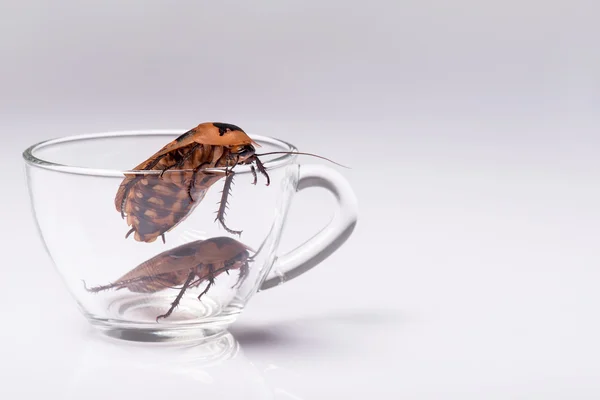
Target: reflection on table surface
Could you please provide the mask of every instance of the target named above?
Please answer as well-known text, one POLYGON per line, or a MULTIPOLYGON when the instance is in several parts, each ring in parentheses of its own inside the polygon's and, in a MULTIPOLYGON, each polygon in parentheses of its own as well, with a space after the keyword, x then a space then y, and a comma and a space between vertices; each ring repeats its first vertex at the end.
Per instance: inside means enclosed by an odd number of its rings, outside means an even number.
POLYGON ((88 399, 127 398, 146 399, 175 397, 181 399, 297 399, 301 398, 286 390, 273 388, 264 375, 276 366, 258 367, 245 356, 239 343, 231 333, 226 333, 206 343, 194 344, 173 344, 139 343, 112 339, 97 335, 91 335, 81 353, 78 365, 73 368, 73 373, 65 386, 65 399, 88 399))

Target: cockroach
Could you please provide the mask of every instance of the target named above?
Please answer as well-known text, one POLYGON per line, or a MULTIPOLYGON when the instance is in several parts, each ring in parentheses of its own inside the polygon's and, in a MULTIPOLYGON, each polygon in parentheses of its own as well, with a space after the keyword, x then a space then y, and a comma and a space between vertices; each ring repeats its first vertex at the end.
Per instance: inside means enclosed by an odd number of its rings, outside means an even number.
POLYGON ((88 288, 84 282, 84 288, 89 292, 95 293, 111 289, 121 290, 126 289, 135 293, 153 293, 171 288, 176 289, 181 286, 178 294, 166 313, 157 317, 156 320, 170 316, 179 303, 186 290, 197 286, 208 281, 207 287, 198 296, 199 301, 205 295, 214 284, 217 277, 223 273, 229 274, 229 270, 239 270, 238 278, 232 289, 238 287, 247 275, 249 267, 249 263, 252 259, 249 252, 254 250, 244 244, 232 238, 226 237, 215 237, 210 239, 193 241, 163 252, 142 263, 121 277, 115 283, 88 288))
POLYGON ((133 169, 140 171, 156 170, 161 172, 154 174, 126 174, 117 191, 114 204, 131 229, 126 233, 126 238, 133 233, 136 241, 152 243, 160 236, 165 243, 165 233, 170 231, 185 219, 203 199, 209 188, 225 176, 225 179, 216 218, 227 232, 239 236, 242 232, 228 228, 225 223, 225 217, 234 176, 233 168, 237 165, 250 165, 253 178, 253 185, 257 184, 257 169, 266 179, 266 185, 270 185, 270 178, 264 165, 258 156, 277 154, 300 154, 309 155, 327 160, 326 158, 307 153, 291 152, 274 152, 257 154, 255 148, 258 144, 253 140, 238 126, 226 123, 214 122, 205 122, 186 132, 167 144, 153 155, 133 169))

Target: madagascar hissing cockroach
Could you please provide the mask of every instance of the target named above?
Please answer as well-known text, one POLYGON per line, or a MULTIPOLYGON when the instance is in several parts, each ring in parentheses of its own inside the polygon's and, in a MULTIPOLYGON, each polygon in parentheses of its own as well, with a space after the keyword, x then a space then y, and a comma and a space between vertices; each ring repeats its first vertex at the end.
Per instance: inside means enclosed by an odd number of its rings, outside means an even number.
POLYGON ((202 200, 209 188, 221 178, 226 177, 215 221, 219 221, 225 230, 232 234, 241 235, 241 231, 237 231, 227 228, 224 220, 234 175, 233 168, 240 163, 250 165, 254 180, 253 184, 257 184, 257 169, 266 179, 266 185, 270 185, 270 178, 265 167, 258 156, 276 154, 301 154, 324 158, 313 154, 293 152, 273 152, 262 154, 256 154, 253 140, 239 127, 228 123, 206 122, 199 125, 176 138, 133 169, 137 171, 155 170, 161 172, 154 174, 126 174, 118 189, 115 199, 115 206, 131 228, 127 233, 126 238, 133 233, 136 241, 145 242, 153 242, 160 236, 165 241, 165 233, 171 230, 185 219, 202 200), (224 170, 213 170, 218 167, 224 170))
POLYGON ((229 270, 239 270, 238 278, 232 289, 237 287, 247 275, 251 258, 249 251, 254 251, 249 247, 234 239, 227 237, 215 237, 210 239, 193 241, 163 252, 142 263, 121 277, 115 283, 88 288, 84 285, 86 291, 95 293, 111 289, 127 289, 132 292, 139 293, 154 293, 165 289, 181 287, 179 293, 166 313, 157 317, 156 319, 168 317, 178 305, 186 290, 197 286, 208 281, 207 287, 198 296, 199 301, 215 283, 216 277, 223 273, 229 274, 229 270))

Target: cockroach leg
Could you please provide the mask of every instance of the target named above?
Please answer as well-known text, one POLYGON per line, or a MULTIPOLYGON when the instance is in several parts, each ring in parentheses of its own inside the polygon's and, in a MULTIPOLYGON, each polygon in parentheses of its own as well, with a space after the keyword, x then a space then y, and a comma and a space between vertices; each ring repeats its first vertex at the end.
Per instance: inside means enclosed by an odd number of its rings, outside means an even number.
POLYGON ((204 290, 199 294, 198 299, 199 300, 201 300, 202 296, 204 296, 215 282, 215 279, 213 267, 212 263, 207 265, 208 271, 208 284, 204 290))
POLYGON ((255 157, 254 160, 259 171, 262 175, 264 175, 267 180, 266 186, 269 186, 270 184, 270 178, 266 170, 266 169, 258 157, 255 157))
POLYGON ((88 288, 84 280, 82 280, 84 287, 84 289, 88 292, 92 293, 96 293, 114 288, 119 288, 123 287, 121 282, 104 285, 88 288))
POLYGON ((169 310, 165 314, 161 315, 156 318, 156 322, 158 322, 158 320, 162 318, 166 318, 171 315, 174 310, 178 305, 184 293, 185 292, 192 281, 196 273, 195 269, 191 269, 186 281, 178 294, 176 298, 171 304, 171 306, 169 310))
POLYGON ((88 288, 86 283, 85 280, 82 279, 81 281, 82 281, 84 287, 84 291, 85 290, 89 292, 92 292, 93 290, 94 289, 90 289, 88 288))
POLYGON ((168 170, 172 168, 177 167, 179 168, 183 166, 185 162, 189 159, 194 152, 194 151, 201 145, 197 144, 191 148, 188 152, 183 155, 181 160, 178 162, 167 167, 162 170, 160 175, 158 176, 161 178, 163 177, 164 173, 168 170))
POLYGON ((231 229, 227 227, 224 220, 227 208, 228 208, 228 198, 231 191, 231 187, 235 173, 232 170, 231 173, 226 177, 223 190, 219 208, 217 212, 217 216, 215 221, 219 221, 225 230, 231 234, 235 234, 241 236, 242 231, 236 231, 231 229))
POLYGON ((164 245, 165 244, 166 244, 165 234, 163 233, 162 232, 161 237, 164 245))
POLYGON ((168 155, 168 153, 166 153, 162 155, 155 158, 149 165, 144 168, 144 170, 150 170, 156 166, 160 161, 168 155))
POLYGON ((235 289, 240 287, 243 280, 247 275, 248 274, 249 266, 247 261, 246 260, 240 269, 239 268, 239 273, 238 278, 236 282, 231 288, 231 289, 235 289))
POLYGON ((195 280, 187 287, 189 288, 193 288, 198 286, 202 283, 204 279, 203 278, 199 278, 195 280))
POLYGON ((239 156, 237 156, 235 162, 231 165, 227 165, 225 168, 225 176, 228 176, 233 173, 233 168, 238 164, 239 160, 239 156))
POLYGON ((191 193, 192 190, 195 186, 195 182, 197 175, 198 171, 204 166, 210 163, 207 162, 203 163, 194 169, 191 178, 190 183, 188 186, 188 190, 187 190, 189 198, 190 198, 191 202, 195 201, 192 196, 191 193))
POLYGON ((131 228, 127 233, 125 236, 126 240, 135 230, 135 228, 131 228))
POLYGON ((192 190, 194 186, 194 182, 196 178, 196 173, 194 170, 190 184, 189 184, 187 192, 191 202, 194 202, 194 200, 192 196, 191 191, 192 190))
POLYGON ((257 183, 257 178, 258 180, 256 169, 253 164, 252 166, 251 164, 251 172, 253 176, 253 183, 251 184, 256 185, 257 183))

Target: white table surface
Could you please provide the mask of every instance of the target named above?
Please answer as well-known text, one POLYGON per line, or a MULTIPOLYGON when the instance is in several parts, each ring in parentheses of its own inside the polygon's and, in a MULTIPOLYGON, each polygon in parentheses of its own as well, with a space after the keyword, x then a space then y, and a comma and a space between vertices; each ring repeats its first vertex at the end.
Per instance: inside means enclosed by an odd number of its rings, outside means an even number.
MULTIPOLYGON (((78 311, 49 264, 33 226, 22 179, 13 178, 2 218, 12 228, 2 231, 5 256, 2 284, 1 399, 57 398, 74 399, 176 398, 297 399, 359 398, 464 399, 590 399, 600 397, 600 320, 596 313, 600 302, 598 256, 600 200, 597 126, 590 123, 573 136, 558 125, 548 126, 542 143, 536 130, 491 142, 498 137, 436 136, 431 124, 412 124, 412 134, 399 135, 393 144, 398 158, 373 165, 362 165, 343 171, 355 188, 360 204, 360 219, 356 231, 346 245, 317 268, 288 284, 257 294, 231 331, 238 352, 232 358, 204 366, 202 348, 172 349, 107 340, 95 333, 78 311)), ((309 191, 295 202, 288 225, 302 227, 289 230, 282 247, 293 245, 312 232, 298 222, 311 218, 317 226, 330 210, 309 214, 323 199, 309 191)), ((346 161, 344 152, 325 140, 302 139, 302 147, 346 161)), ((20 163, 18 151, 28 142, 44 137, 41 133, 24 135, 12 144, 6 161, 20 163)), ((357 138, 350 145, 367 143, 357 138)))

